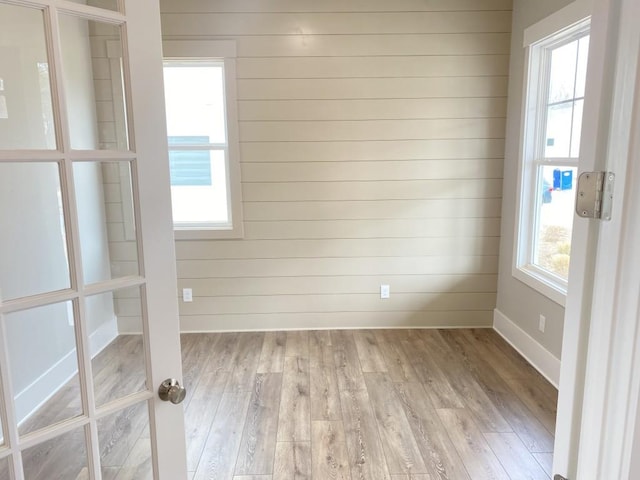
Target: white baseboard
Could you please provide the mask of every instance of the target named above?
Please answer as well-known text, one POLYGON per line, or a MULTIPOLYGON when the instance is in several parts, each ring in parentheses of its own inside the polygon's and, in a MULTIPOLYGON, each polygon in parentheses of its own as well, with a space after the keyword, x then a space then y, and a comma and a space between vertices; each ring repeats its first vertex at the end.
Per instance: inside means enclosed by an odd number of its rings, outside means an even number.
MULTIPOLYGON (((190 332, 255 331, 317 330, 332 329, 393 329, 400 328, 404 329, 421 328, 492 328, 492 313, 488 311, 481 314, 457 315, 447 315, 447 313, 431 312, 408 314, 396 312, 373 312, 369 314, 364 314, 360 312, 347 312, 254 314, 238 315, 230 322, 228 316, 203 315, 180 316, 180 331, 184 333, 190 332)), ((119 323, 121 333, 124 326, 119 323)))
MULTIPOLYGON (((16 416, 19 425, 26 420, 44 404, 77 373, 77 359, 76 350, 73 349, 52 366, 33 382, 16 395, 15 402, 16 416)), ((103 324, 89 336, 90 349, 92 358, 112 342, 118 336, 117 325, 115 321, 103 324)))
POLYGON ((560 360, 542 346, 533 338, 510 319, 497 309, 494 309, 494 330, 499 334, 512 346, 538 371, 558 389, 560 374, 560 360))

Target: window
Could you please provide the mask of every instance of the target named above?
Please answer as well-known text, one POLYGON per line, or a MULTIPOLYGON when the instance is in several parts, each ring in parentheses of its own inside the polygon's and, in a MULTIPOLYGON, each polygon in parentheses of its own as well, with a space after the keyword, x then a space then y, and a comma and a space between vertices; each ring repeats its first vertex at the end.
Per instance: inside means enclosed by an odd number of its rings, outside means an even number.
POLYGON ((174 42, 164 42, 164 74, 172 200, 173 221, 177 239, 218 238, 242 238, 242 208, 239 159, 237 113, 235 90, 235 43, 230 41, 174 42))
POLYGON ((575 194, 579 157, 589 42, 589 21, 585 20, 530 45, 524 117, 519 216, 513 275, 562 305, 566 296, 575 201, 575 194))

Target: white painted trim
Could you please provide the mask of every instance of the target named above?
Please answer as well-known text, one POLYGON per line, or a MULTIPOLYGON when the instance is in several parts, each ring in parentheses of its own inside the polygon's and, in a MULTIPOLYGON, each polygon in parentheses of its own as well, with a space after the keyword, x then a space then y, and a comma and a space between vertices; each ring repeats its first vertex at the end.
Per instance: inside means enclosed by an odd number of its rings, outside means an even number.
POLYGON ((547 350, 533 338, 499 310, 495 308, 494 313, 494 330, 500 335, 528 361, 542 375, 558 389, 560 374, 560 360, 547 350))
POLYGON ((584 20, 590 16, 592 11, 592 7, 589 2, 577 0, 551 15, 525 29, 523 41, 523 47, 528 47, 561 31, 570 29, 574 25, 584 20))
POLYGON ((222 59, 224 63, 224 81, 225 117, 227 136, 225 155, 227 182, 227 201, 229 217, 229 224, 186 228, 174 226, 174 240, 236 239, 244 238, 244 228, 239 141, 239 126, 237 100, 236 45, 235 40, 215 40, 169 41, 163 41, 163 54, 166 60, 173 60, 190 59, 194 60, 213 59, 222 59))
MULTIPOLYGON (((63 387, 74 376, 78 373, 76 349, 73 349, 54 364, 38 378, 16 395, 15 402, 16 417, 19 426, 32 415, 63 387)), ((118 335, 116 322, 112 321, 104 324, 89 336, 91 356, 93 358, 111 343, 118 335)))
POLYGON ((180 333, 215 332, 252 332, 275 331, 324 330, 344 330, 405 329, 452 329, 475 328, 491 328, 491 322, 471 322, 467 324, 451 324, 443 323, 432 325, 424 325, 418 320, 407 319, 403 324, 390 324, 387 319, 377 322, 370 319, 358 322, 351 321, 347 318, 328 319, 322 313, 315 319, 307 319, 302 322, 296 315, 279 316, 278 320, 274 321, 266 315, 264 319, 254 316, 247 319, 240 319, 232 324, 224 324, 220 321, 213 321, 209 318, 187 317, 182 317, 180 323, 180 333))

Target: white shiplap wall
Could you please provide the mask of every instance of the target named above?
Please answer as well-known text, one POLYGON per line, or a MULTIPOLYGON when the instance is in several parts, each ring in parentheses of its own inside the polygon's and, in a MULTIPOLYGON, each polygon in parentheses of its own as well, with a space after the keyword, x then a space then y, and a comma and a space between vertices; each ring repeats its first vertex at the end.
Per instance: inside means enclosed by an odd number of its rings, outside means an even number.
POLYGON ((184 330, 491 325, 496 293, 511 9, 511 0, 162 0, 164 39, 236 39, 238 51, 237 67, 245 232, 244 240, 184 241, 177 242, 179 288, 193 287, 194 303, 181 303, 181 321, 184 330), (391 285, 391 299, 381 301, 378 288, 384 283, 391 285))

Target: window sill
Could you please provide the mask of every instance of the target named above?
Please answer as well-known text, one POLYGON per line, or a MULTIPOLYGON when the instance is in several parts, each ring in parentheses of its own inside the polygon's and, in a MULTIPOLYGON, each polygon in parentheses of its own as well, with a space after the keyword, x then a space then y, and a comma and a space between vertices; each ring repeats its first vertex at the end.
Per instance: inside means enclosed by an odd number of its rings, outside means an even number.
POLYGON ((244 239, 244 232, 242 227, 237 227, 235 228, 194 228, 190 229, 188 228, 174 229, 174 238, 176 241, 195 240, 205 240, 228 239, 244 239))
POLYGON ((557 282, 555 282, 549 277, 538 272, 535 267, 527 266, 523 266, 514 268, 512 273, 515 278, 563 307, 565 306, 567 293, 566 286, 557 282))

